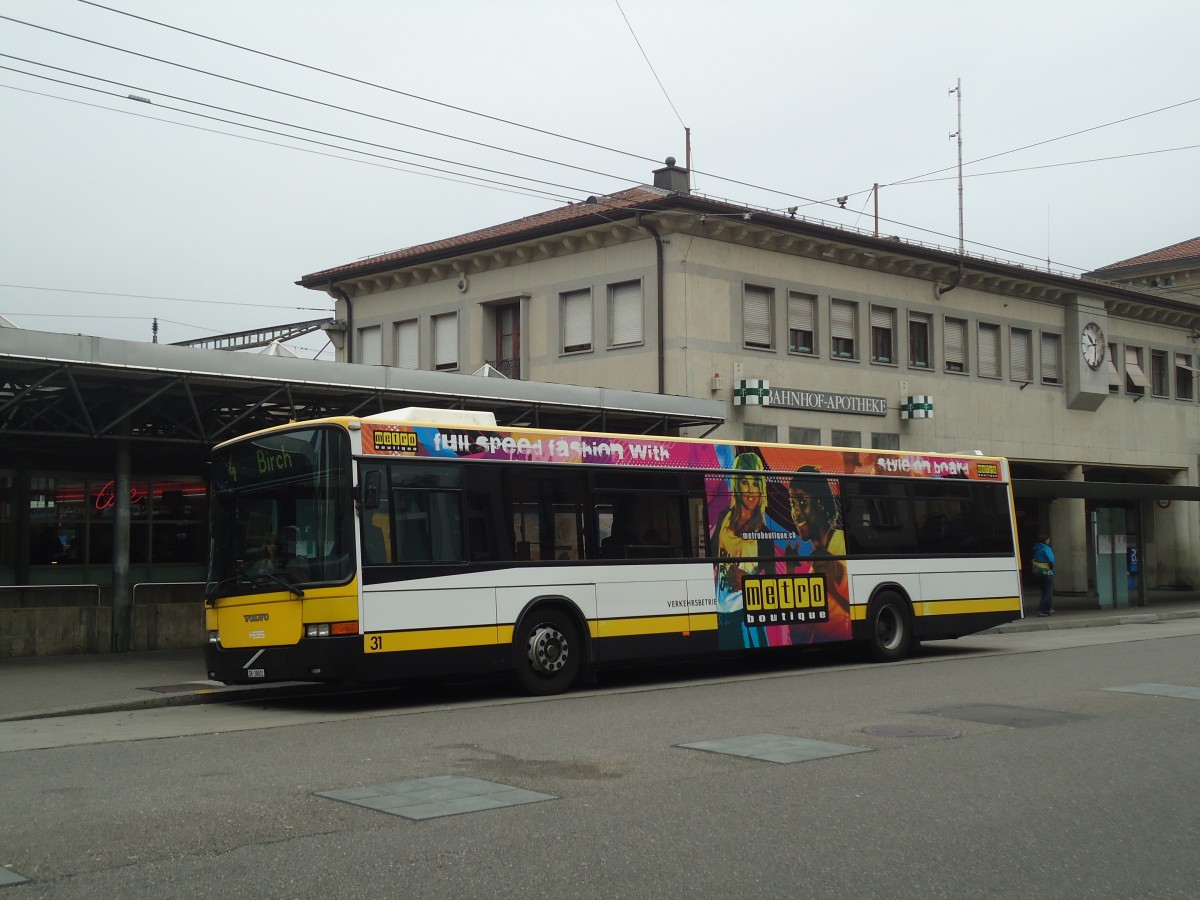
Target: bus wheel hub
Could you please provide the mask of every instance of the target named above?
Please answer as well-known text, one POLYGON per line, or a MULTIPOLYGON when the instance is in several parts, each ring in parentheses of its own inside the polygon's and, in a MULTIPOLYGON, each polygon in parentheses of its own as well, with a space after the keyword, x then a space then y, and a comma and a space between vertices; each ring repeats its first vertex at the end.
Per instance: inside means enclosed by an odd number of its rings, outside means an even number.
POLYGON ((547 624, 533 629, 528 644, 528 658, 535 671, 550 674, 557 672, 565 666, 568 655, 568 645, 562 633, 547 624))

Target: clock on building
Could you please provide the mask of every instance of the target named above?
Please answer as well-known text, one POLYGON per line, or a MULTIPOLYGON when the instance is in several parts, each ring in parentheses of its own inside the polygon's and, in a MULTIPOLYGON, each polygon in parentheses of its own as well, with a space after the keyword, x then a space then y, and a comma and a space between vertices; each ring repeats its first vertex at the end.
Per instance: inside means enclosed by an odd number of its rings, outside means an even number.
POLYGON ((1092 369, 1098 369, 1104 361, 1107 348, 1106 338, 1100 325, 1095 322, 1089 322, 1083 328, 1081 334, 1081 350, 1084 361, 1092 369))

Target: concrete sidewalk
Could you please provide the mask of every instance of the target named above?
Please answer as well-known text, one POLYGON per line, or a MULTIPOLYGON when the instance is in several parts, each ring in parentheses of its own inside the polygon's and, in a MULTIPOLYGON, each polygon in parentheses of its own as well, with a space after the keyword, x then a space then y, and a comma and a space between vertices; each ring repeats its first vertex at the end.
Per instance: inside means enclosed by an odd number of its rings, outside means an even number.
MULTIPOLYGON (((207 680, 202 649, 116 654, 0 659, 0 721, 242 700, 320 690, 317 686, 291 683, 264 685, 227 686, 207 680)), ((1024 598, 1026 618, 993 629, 991 634, 1070 628, 1111 626, 1200 617, 1200 592, 1154 591, 1147 606, 1104 611, 1085 598, 1055 596, 1056 614, 1048 618, 1037 618, 1037 596, 1028 594, 1024 598)))

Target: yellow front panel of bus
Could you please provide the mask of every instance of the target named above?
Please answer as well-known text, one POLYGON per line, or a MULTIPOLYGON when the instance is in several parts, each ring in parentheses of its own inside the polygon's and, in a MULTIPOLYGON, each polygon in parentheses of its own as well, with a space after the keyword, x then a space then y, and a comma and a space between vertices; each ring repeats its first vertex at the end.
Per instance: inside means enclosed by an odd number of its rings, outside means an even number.
POLYGON ((238 648, 295 645, 304 634, 301 602, 288 600, 275 602, 262 602, 223 607, 215 610, 221 646, 225 648, 238 648))

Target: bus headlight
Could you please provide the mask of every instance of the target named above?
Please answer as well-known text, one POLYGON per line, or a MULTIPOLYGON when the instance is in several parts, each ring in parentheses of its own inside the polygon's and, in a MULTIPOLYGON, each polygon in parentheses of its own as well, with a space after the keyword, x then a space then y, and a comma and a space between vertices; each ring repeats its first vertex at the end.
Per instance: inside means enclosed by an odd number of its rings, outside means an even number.
POLYGON ((219 630, 209 630, 207 633, 207 642, 210 644, 219 644, 219 630))

